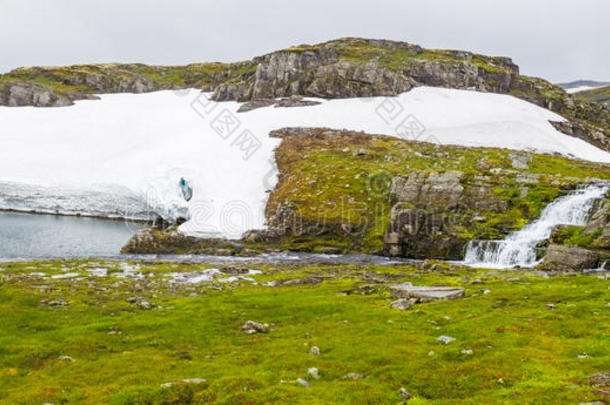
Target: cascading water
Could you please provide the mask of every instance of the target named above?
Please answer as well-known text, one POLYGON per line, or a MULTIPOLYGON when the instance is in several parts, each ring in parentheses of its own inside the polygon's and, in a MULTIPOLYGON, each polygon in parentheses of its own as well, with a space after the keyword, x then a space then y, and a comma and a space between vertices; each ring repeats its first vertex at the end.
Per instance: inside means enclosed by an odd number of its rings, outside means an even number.
POLYGON ((545 208, 542 212, 540 218, 518 231, 512 233, 503 240, 473 241, 469 243, 465 258, 464 263, 473 267, 498 268, 509 268, 517 266, 526 267, 532 267, 539 264, 536 253, 536 246, 541 242, 549 238, 554 227, 558 225, 585 225, 595 200, 604 196, 610 187, 606 185, 591 185, 556 200, 545 208))

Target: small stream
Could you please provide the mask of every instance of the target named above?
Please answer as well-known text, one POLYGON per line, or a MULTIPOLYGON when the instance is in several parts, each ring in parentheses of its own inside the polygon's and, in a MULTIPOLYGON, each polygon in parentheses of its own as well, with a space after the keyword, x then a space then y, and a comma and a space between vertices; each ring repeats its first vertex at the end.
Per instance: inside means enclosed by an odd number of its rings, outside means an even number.
POLYGON ((553 228, 558 225, 585 225, 595 201, 603 197, 610 187, 606 185, 591 185, 573 192, 552 202, 542 212, 539 218, 517 231, 512 233, 502 240, 491 240, 471 241, 466 252, 464 263, 473 267, 490 268, 510 268, 515 266, 526 267, 533 267, 540 263, 536 252, 536 248, 540 242, 547 240, 550 236, 553 228))

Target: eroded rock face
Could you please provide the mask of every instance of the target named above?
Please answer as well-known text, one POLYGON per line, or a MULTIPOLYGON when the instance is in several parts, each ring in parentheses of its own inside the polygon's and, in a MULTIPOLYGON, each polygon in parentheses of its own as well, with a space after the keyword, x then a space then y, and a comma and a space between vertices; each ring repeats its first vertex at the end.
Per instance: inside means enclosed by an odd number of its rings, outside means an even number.
POLYGON ((500 212, 507 209, 507 202, 493 192, 495 179, 483 177, 468 178, 460 171, 446 171, 444 172, 417 172, 405 177, 396 177, 392 179, 390 192, 393 205, 389 229, 384 241, 386 253, 392 256, 403 256, 417 258, 461 259, 469 239, 459 237, 457 230, 461 223, 482 220, 477 212, 500 212))
POLYGON ((598 267, 600 257, 598 253, 593 251, 578 247, 557 245, 551 244, 547 249, 544 261, 540 267, 543 270, 552 271, 575 270, 593 269, 598 267))
POLYGON ((236 100, 243 101, 300 95, 312 96, 324 98, 339 98, 381 96, 392 96, 409 90, 418 84, 414 80, 396 72, 380 67, 377 61, 357 62, 340 59, 336 50, 323 48, 315 51, 295 52, 281 51, 261 58, 254 77, 247 81, 233 84, 222 84, 217 87, 212 98, 218 101, 236 100))
POLYGON ((401 177, 395 177, 392 181, 391 188, 392 198, 397 202, 405 202, 412 203, 423 208, 434 208, 440 205, 447 208, 452 208, 456 206, 465 189, 460 182, 463 177, 463 173, 458 171, 448 171, 439 173, 414 173, 407 178, 401 177))
POLYGON ((58 95, 46 86, 40 84, 22 81, 10 81, 8 82, 0 82, 0 105, 4 105, 13 107, 24 106, 49 107, 59 107, 73 105, 73 100, 80 96, 74 95, 69 96, 63 95, 58 95))
POLYGON ((218 85, 212 98, 219 101, 231 100, 244 101, 255 99, 282 97, 294 95, 303 95, 327 98, 339 98, 381 96, 393 96, 407 91, 414 87, 423 85, 505 93, 510 91, 514 76, 519 74, 518 67, 508 58, 493 58, 494 63, 504 71, 490 72, 476 65, 474 53, 460 51, 449 51, 448 58, 441 61, 414 58, 424 52, 420 46, 398 42, 358 39, 361 45, 385 48, 394 52, 399 51, 414 59, 399 69, 390 69, 381 65, 378 58, 373 57, 354 60, 343 58, 339 51, 342 45, 339 40, 301 50, 288 50, 280 51, 254 59, 258 64, 255 76, 243 82, 218 85))

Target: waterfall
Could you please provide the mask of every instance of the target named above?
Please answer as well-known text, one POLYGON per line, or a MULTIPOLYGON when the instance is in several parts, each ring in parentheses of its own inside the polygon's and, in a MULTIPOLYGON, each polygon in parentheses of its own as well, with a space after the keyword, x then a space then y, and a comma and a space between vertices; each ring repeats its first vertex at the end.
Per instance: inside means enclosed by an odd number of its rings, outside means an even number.
POLYGON ((519 230, 510 234, 503 240, 471 241, 468 246, 464 263, 473 267, 496 268, 510 268, 515 266, 532 267, 540 263, 537 259, 536 247, 539 243, 549 238, 554 227, 558 225, 585 225, 595 200, 603 197, 610 187, 606 185, 591 185, 573 192, 566 196, 557 199, 545 208, 538 219, 519 230))

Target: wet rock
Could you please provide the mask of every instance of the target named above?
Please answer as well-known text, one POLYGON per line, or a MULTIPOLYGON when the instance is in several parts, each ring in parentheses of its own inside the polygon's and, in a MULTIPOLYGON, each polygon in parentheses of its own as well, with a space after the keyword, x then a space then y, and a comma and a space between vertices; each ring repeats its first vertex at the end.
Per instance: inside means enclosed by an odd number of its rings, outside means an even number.
POLYGON ((268 333, 270 328, 268 324, 264 323, 260 323, 253 321, 249 320, 242 326, 242 330, 246 333, 248 334, 263 333, 268 333))
POLYGON ((245 232, 242 238, 243 242, 253 243, 257 243, 261 242, 266 243, 278 238, 280 236, 276 230, 272 229, 264 229, 260 230, 249 230, 245 232))
POLYGON ((157 230, 162 231, 168 228, 173 225, 168 221, 166 221, 163 217, 159 216, 156 216, 154 220, 153 219, 152 227, 157 230))
POLYGON ((540 267, 541 270, 546 271, 579 270, 592 269, 597 267, 599 263, 600 257, 598 253, 587 249, 576 247, 551 244, 548 248, 543 262, 540 267))
POLYGON ((416 303, 422 303, 456 299, 463 298, 465 291, 463 288, 447 287, 439 287, 415 286, 410 283, 404 283, 390 286, 390 291, 392 298, 399 299, 414 299, 416 303))

